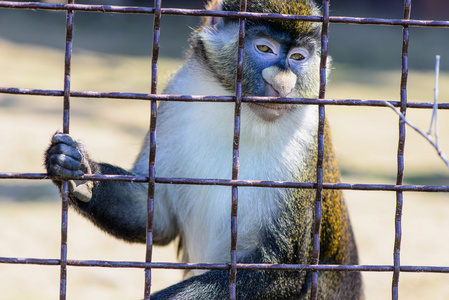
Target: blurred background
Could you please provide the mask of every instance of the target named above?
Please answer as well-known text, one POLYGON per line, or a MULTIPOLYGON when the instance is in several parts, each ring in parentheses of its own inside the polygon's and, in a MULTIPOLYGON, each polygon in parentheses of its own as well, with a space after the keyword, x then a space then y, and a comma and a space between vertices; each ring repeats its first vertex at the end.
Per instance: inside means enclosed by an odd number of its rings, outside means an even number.
MULTIPOLYGON (((99 13, 75 12, 71 90, 148 93, 150 88, 152 16, 99 13)), ((401 66, 402 27, 331 24, 329 34, 329 50, 333 63, 326 98, 399 101, 401 66)), ((65 31, 65 12, 0 9, 0 87, 10 87, 61 90, 63 86, 65 31)), ((331 127, 344 182, 394 184, 396 175, 396 159, 398 131, 398 118, 390 108, 327 106, 326 111, 331 127)), ((60 258, 60 199, 56 188, 48 181, 8 180, 0 180, 0 257, 60 258)), ((71 102, 71 134, 85 142, 92 158, 129 168, 140 149, 141 142, 149 126, 149 102, 134 100, 110 100, 75 98, 71 102)), ((62 129, 62 98, 0 94, 0 172, 44 173, 43 154, 53 133, 62 129)), ((404 194, 403 229, 401 265, 449 266, 449 194, 408 192, 404 194)), ((395 192, 345 191, 359 248, 361 264, 378 265, 391 265, 393 261, 395 192)), ((433 102, 435 55, 441 55, 439 102, 449 103, 449 28, 420 28, 412 27, 410 31, 408 100, 412 102, 433 102)), ((112 269, 68 267, 67 299, 141 299, 143 294, 144 272, 138 269, 112 269)), ((122 242, 108 236, 70 210, 69 214, 68 259, 143 261, 146 247, 122 242)), ((0 264, 0 299, 59 299, 59 267, 0 264)), ((405 184, 448 185, 449 171, 429 143, 408 127, 405 154, 405 184)), ((170 76, 182 63, 190 32, 198 26, 199 18, 163 15, 162 19, 159 73, 159 92, 170 76)), ((449 292, 449 274, 400 273, 399 299, 447 299, 449 292)), ((341 0, 331 2, 331 15, 401 19, 403 14, 403 0, 341 0)), ((412 0, 412 18, 426 20, 448 20, 449 2, 445 0, 412 0)), ((391 299, 391 273, 367 273, 363 274, 367 299, 391 299)), ((153 291, 181 280, 182 275, 179 271, 154 270, 153 291)), ((443 151, 449 154, 449 111, 440 109, 438 116, 440 145, 443 151)), ((407 118, 426 133, 430 124, 431 110, 407 109, 407 118)), ((201 8, 204 0, 163 0, 162 7, 201 8)), ((153 1, 132 0, 86 1, 76 3, 119 5, 153 5, 153 1)), ((156 248, 153 261, 176 261, 174 246, 156 248)))

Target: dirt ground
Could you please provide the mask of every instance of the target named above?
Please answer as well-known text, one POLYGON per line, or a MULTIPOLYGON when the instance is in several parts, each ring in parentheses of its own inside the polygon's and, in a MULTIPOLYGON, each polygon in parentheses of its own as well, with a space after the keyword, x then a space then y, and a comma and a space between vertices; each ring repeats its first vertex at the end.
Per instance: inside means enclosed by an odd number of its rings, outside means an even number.
MULTIPOLYGON (((353 183, 376 183, 395 184, 398 117, 389 108, 347 107, 334 107, 326 109, 333 133, 334 144, 339 158, 344 182, 353 183)), ((0 257, 60 258, 60 204, 57 191, 48 181, 14 180, 0 180, 0 257)), ((131 167, 149 123, 149 104, 143 101, 84 99, 72 99, 71 134, 84 140, 93 158, 127 167, 131 167)), ((0 94, 0 172, 14 172, 43 173, 42 155, 52 133, 62 127, 62 99, 0 94)), ((401 265, 449 266, 449 195, 445 193, 406 192, 404 202, 401 265)), ((391 265, 393 261, 395 192, 345 191, 360 253, 361 264, 374 265, 391 265)), ((105 55, 84 52, 76 54, 73 61, 72 90, 147 92, 149 88, 150 60, 145 58, 105 55)), ((46 48, 15 44, 0 39, 0 86, 48 89, 62 89, 63 56, 61 52, 46 48)), ((139 269, 117 269, 68 267, 67 299, 141 299, 143 295, 144 272, 139 269)), ((122 242, 106 235, 71 210, 69 214, 68 259, 142 261, 145 257, 145 247, 122 242)), ((400 70, 369 72, 349 69, 335 64, 327 94, 329 98, 374 99, 399 100, 400 70)), ((0 264, 0 299, 59 299, 59 268, 54 266, 0 264)), ((429 185, 449 185, 449 171, 424 139, 408 129, 406 147, 406 183, 429 185)), ((449 274, 415 273, 400 273, 400 299, 447 299, 449 295, 449 274)), ((433 93, 433 72, 412 71, 409 77, 409 100, 431 102, 433 93)), ((367 273, 363 274, 367 299, 391 299, 391 272, 367 273)), ((182 279, 181 271, 154 270, 152 290, 156 291, 182 279)), ((440 141, 442 149, 449 153, 449 116, 447 110, 439 113, 440 141)), ((430 123, 430 110, 409 110, 407 114, 410 120, 426 131, 430 123)), ((153 260, 163 262, 176 261, 174 246, 155 249, 153 260)), ((440 101, 449 102, 449 74, 443 73, 440 78, 440 101)), ((160 68, 162 83, 180 62, 162 59, 160 68)))

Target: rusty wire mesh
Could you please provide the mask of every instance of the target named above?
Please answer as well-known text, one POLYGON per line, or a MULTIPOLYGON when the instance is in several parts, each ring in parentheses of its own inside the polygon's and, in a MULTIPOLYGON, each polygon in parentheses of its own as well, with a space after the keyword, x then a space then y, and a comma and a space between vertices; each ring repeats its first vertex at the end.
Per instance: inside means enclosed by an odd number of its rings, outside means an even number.
MULTIPOLYGON (((60 259, 49 259, 0 257, 0 264, 27 264, 60 266, 60 299, 66 299, 66 286, 67 266, 145 269, 145 299, 149 299, 151 292, 151 269, 163 268, 168 269, 213 269, 230 271, 230 299, 236 299, 236 278, 239 270, 309 270, 313 272, 311 299, 316 299, 318 284, 317 275, 319 271, 337 271, 392 272, 392 299, 398 299, 399 279, 400 272, 420 272, 449 273, 449 267, 417 266, 403 266, 400 261, 401 245, 403 193, 408 191, 431 192, 449 192, 449 186, 413 185, 403 185, 404 173, 404 146, 406 137, 405 124, 399 121, 399 136, 397 156, 397 176, 395 185, 348 183, 324 183, 321 170, 324 152, 323 132, 324 128, 325 107, 329 105, 346 106, 385 106, 382 100, 336 99, 325 99, 327 55, 329 23, 360 24, 399 26, 403 28, 401 94, 400 101, 388 101, 404 113, 409 108, 433 109, 431 103, 407 102, 407 89, 409 30, 410 26, 427 27, 449 27, 449 21, 431 21, 410 19, 411 0, 404 0, 404 19, 385 19, 329 16, 329 0, 322 0, 322 16, 310 16, 270 15, 246 12, 246 1, 241 0, 241 12, 221 12, 202 10, 165 8, 161 8, 161 0, 154 0, 154 7, 135 7, 100 5, 87 5, 75 4, 73 0, 69 0, 67 4, 1 1, 0 8, 66 11, 66 36, 64 84, 63 90, 28 89, 23 87, 0 87, 0 93, 36 96, 63 97, 63 132, 69 133, 70 98, 87 98, 128 99, 150 101, 151 107, 149 177, 114 175, 85 175, 83 179, 103 181, 128 181, 149 183, 148 200, 147 253, 145 262, 129 261, 74 260, 67 259, 67 226, 68 192, 67 184, 63 184, 60 259), (151 94, 77 91, 72 91, 70 85, 71 62, 72 56, 73 16, 75 11, 154 15, 152 60, 151 75, 151 94), (157 90, 160 20, 162 15, 212 16, 240 18, 238 59, 235 96, 160 95, 157 90), (254 102, 265 102, 309 104, 319 105, 318 152, 317 174, 316 183, 239 180, 239 160, 240 112, 242 102, 254 102), (152 262, 153 241, 152 236, 154 189, 155 184, 219 185, 232 187, 231 236, 230 264, 168 263, 152 262), (241 96, 243 48, 245 24, 247 18, 302 20, 322 23, 321 45, 320 88, 318 99, 305 99, 258 97, 241 96), (235 102, 232 179, 221 179, 163 178, 155 176, 156 133, 157 101, 184 101, 235 102), (236 261, 238 189, 247 186, 274 188, 311 188, 316 190, 313 254, 313 261, 311 265, 265 264, 241 264, 236 261), (394 251, 393 265, 319 265, 319 238, 321 222, 321 194, 324 189, 375 191, 395 191, 396 197, 394 251)), ((29 173, 0 173, 0 179, 48 180, 47 174, 29 173)), ((449 103, 439 103, 438 109, 445 110, 449 109, 449 103)))

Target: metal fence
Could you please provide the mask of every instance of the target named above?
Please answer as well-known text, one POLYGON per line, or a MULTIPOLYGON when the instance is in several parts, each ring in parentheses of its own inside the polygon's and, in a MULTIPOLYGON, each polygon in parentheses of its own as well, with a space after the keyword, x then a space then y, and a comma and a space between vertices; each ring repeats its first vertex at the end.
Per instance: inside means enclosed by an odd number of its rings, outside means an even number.
MULTIPOLYGON (((66 11, 66 24, 64 90, 54 90, 28 89, 21 87, 0 87, 0 93, 34 96, 63 97, 63 131, 68 134, 70 127, 69 119, 70 101, 75 98, 137 99, 151 101, 149 176, 145 177, 113 175, 85 175, 84 179, 104 181, 128 181, 149 183, 147 241, 147 253, 145 261, 137 262, 113 261, 71 260, 67 259, 67 231, 68 191, 67 183, 63 184, 60 259, 49 259, 0 257, 0 264, 20 264, 53 265, 60 267, 60 299, 66 299, 66 286, 67 266, 122 268, 139 268, 145 270, 145 299, 149 299, 151 290, 151 270, 159 268, 174 269, 213 269, 230 271, 230 298, 235 300, 237 270, 313 270, 311 299, 317 299, 317 274, 321 271, 339 271, 388 272, 392 273, 392 299, 398 299, 398 285, 401 272, 420 272, 449 273, 449 267, 414 266, 405 266, 401 264, 402 217, 403 193, 408 191, 429 192, 449 192, 449 186, 404 185, 404 146, 406 138, 406 123, 399 121, 399 137, 397 155, 397 173, 396 184, 390 185, 378 184, 323 183, 322 166, 324 147, 324 129, 325 107, 329 105, 340 106, 370 106, 385 107, 383 100, 333 99, 326 98, 326 63, 328 59, 328 29, 330 23, 359 24, 398 26, 403 28, 402 51, 402 74, 400 88, 401 94, 400 101, 388 101, 392 106, 398 107, 404 115, 408 108, 432 109, 433 105, 429 103, 407 101, 409 28, 414 26, 421 27, 449 27, 449 21, 410 20, 411 0, 404 0, 404 13, 402 19, 385 19, 329 16, 329 0, 322 0, 322 16, 271 15, 246 12, 246 1, 241 0, 241 12, 222 12, 202 10, 161 8, 161 0, 154 0, 154 7, 137 7, 75 4, 73 0, 69 0, 68 4, 54 4, 44 3, 1 1, 0 8, 66 11), (143 14, 154 15, 152 60, 151 75, 151 94, 77 91, 71 91, 71 70, 74 15, 76 11, 93 12, 105 12, 121 14, 143 14), (160 20, 162 15, 234 17, 240 19, 238 58, 235 96, 222 97, 210 96, 196 96, 162 95, 157 93, 160 20), (273 101, 280 103, 314 104, 319 106, 318 156, 317 177, 314 183, 239 180, 239 142, 240 114, 242 102, 263 101, 273 101), (232 187, 231 238, 230 264, 167 263, 152 262, 152 252, 153 202, 155 184, 219 185, 232 187), (298 20, 322 23, 321 45, 320 88, 318 99, 271 99, 267 97, 248 97, 241 94, 243 48, 245 25, 245 20, 250 18, 259 19, 279 19, 298 20), (186 101, 233 102, 235 107, 232 176, 232 180, 218 179, 165 178, 155 177, 155 168, 157 101, 186 101), (241 264, 236 261, 238 191, 240 187, 257 187, 280 188, 311 188, 316 190, 313 254, 313 263, 309 265, 293 265, 241 264), (394 265, 319 265, 319 237, 321 222, 321 193, 326 189, 373 191, 392 191, 396 193, 394 252, 394 265)), ((12 179, 35 180, 48 179, 47 174, 25 173, 0 173, 0 179, 12 179)), ((438 110, 449 110, 449 103, 439 103, 438 110)))

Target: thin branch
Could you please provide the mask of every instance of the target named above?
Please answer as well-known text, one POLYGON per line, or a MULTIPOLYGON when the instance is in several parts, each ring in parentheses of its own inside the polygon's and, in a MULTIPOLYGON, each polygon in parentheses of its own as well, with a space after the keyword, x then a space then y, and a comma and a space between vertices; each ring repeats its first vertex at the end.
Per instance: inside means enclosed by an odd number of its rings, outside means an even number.
POLYGON ((439 147, 438 138, 439 135, 437 118, 438 104, 438 85, 440 62, 440 56, 437 54, 436 59, 435 76, 434 99, 433 111, 431 121, 430 127, 428 133, 426 134, 409 121, 408 121, 406 117, 390 103, 384 100, 381 100, 384 104, 392 109, 401 119, 405 123, 426 139, 435 149, 440 157, 449 169, 449 162, 446 156, 439 147), (435 141, 432 140, 432 127, 434 127, 434 131, 435 141))
POLYGON ((434 121, 435 138, 435 142, 437 146, 439 146, 439 142, 438 140, 439 136, 438 123, 437 118, 438 106, 438 102, 439 82, 440 60, 440 56, 438 55, 436 56, 435 75, 434 98, 434 102, 433 111, 431 122, 428 134, 431 135, 432 129, 432 124, 434 121))
POLYGON ((435 148, 437 152, 440 157, 444 162, 449 169, 449 162, 445 154, 440 150, 438 146, 431 138, 431 137, 423 132, 412 123, 406 119, 406 117, 392 105, 388 102, 383 100, 381 101, 387 106, 394 110, 397 115, 401 118, 401 120, 421 135, 435 148))

